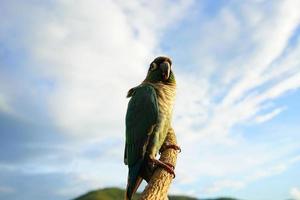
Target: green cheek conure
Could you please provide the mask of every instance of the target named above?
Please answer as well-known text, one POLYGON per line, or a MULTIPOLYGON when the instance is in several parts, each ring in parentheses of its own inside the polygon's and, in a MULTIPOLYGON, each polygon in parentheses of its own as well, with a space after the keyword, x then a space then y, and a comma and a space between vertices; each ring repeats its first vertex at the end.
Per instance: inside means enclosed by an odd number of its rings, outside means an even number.
POLYGON ((171 127, 172 112, 176 89, 176 83, 174 75, 171 68, 173 62, 167 57, 157 57, 150 65, 146 78, 140 85, 129 90, 127 97, 131 97, 126 114, 126 139, 124 161, 129 169, 126 193, 126 199, 130 200, 143 179, 149 181, 153 173, 154 169, 158 166, 163 168, 170 173, 174 175, 174 167, 155 158, 162 148, 163 143, 165 148, 173 148, 177 150, 181 150, 178 146, 164 143, 168 131, 171 127))

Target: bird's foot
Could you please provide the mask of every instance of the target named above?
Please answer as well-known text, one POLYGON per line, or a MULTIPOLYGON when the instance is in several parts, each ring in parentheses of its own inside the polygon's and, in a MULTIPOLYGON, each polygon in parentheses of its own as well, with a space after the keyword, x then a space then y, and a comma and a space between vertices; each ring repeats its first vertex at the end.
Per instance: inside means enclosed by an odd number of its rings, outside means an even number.
POLYGON ((172 165, 168 163, 166 163, 156 159, 150 159, 150 163, 151 161, 154 165, 162 167, 162 168, 174 176, 172 177, 175 178, 175 174, 174 169, 176 168, 172 165))
POLYGON ((181 149, 178 145, 166 143, 167 144, 164 144, 161 148, 159 152, 160 154, 165 150, 171 148, 179 152, 178 153, 182 152, 181 151, 181 149))

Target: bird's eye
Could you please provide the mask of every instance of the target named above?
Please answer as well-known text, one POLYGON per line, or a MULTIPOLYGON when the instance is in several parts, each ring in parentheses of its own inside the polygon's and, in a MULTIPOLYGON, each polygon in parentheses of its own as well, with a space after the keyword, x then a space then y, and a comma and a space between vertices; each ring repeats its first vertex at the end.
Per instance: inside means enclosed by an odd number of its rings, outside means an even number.
POLYGON ((150 71, 153 71, 157 69, 157 64, 153 62, 150 67, 150 71))

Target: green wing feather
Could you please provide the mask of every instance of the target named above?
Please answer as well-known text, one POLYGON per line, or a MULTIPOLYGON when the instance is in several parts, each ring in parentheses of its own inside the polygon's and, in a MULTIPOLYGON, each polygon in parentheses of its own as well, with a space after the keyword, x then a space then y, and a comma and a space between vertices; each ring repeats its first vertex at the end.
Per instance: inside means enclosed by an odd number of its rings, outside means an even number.
POLYGON ((129 169, 128 181, 127 190, 127 195, 129 199, 130 199, 134 189, 136 185, 142 165, 147 148, 148 140, 152 133, 154 127, 157 123, 159 114, 157 98, 155 90, 151 85, 142 85, 135 88, 131 93, 132 96, 129 102, 126 117, 126 140, 124 162, 128 165, 129 169))
POLYGON ((143 158, 146 150, 145 145, 147 145, 147 141, 153 127, 158 121, 158 106, 156 93, 154 88, 150 85, 142 85, 144 86, 137 87, 133 93, 131 98, 128 104, 128 107, 126 115, 126 147, 127 151, 125 153, 125 159, 128 165, 132 165, 136 163, 139 159, 143 158))

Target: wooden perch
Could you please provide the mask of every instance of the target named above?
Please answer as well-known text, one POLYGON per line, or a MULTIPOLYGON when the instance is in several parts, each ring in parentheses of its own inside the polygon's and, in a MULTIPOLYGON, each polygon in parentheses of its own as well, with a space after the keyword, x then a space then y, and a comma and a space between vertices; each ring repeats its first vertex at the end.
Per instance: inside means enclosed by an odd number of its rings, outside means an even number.
MULTIPOLYGON (((173 179, 173 175, 161 168, 159 166, 155 171, 148 184, 144 190, 139 200, 167 200, 168 190, 173 179)), ((160 157, 160 160, 164 162, 172 164, 175 168, 178 152, 172 148, 168 148, 163 151, 160 157)), ((166 138, 165 143, 177 145, 176 137, 173 129, 171 128, 170 127, 166 138)))

